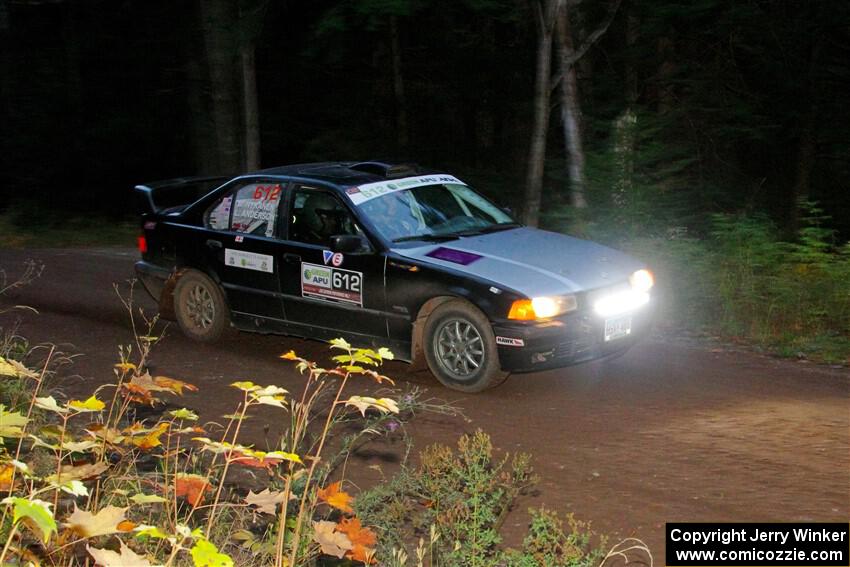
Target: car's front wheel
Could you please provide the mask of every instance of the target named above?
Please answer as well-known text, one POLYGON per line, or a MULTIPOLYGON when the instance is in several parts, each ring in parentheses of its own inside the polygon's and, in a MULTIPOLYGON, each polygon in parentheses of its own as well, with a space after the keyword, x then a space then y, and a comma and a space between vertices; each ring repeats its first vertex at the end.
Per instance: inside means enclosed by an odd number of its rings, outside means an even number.
POLYGON ((499 385, 506 379, 509 373, 502 371, 499 363, 497 349, 492 328, 486 316, 474 306, 461 299, 454 299, 442 304, 432 312, 425 324, 423 336, 425 357, 430 370, 441 383, 450 388, 466 392, 479 392, 499 385))
POLYGON ((192 339, 204 342, 211 342, 217 340, 228 326, 229 322, 229 311, 223 294, 219 286, 208 276, 198 271, 189 270, 179 278, 174 290, 174 300, 176 319, 183 333, 192 339))

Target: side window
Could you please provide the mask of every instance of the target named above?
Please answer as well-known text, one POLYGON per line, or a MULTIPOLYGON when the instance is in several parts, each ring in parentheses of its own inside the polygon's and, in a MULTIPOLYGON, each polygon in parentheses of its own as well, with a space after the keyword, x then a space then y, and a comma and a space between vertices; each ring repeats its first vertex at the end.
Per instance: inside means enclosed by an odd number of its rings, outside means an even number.
POLYGON ((305 187, 301 187, 294 190, 292 204, 289 235, 290 240, 329 247, 331 235, 363 235, 350 212, 338 199, 329 193, 323 191, 305 187))
POLYGON ((207 217, 207 227, 217 230, 230 230, 238 232, 269 237, 274 236, 278 218, 278 212, 282 191, 282 185, 278 183, 254 183, 243 186, 224 197, 211 208, 207 217))

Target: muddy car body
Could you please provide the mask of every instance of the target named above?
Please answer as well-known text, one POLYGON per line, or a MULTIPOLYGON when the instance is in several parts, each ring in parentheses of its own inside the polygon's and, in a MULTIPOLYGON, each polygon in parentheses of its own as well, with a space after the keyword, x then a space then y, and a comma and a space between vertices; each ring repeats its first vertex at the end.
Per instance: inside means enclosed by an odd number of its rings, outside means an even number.
POLYGON ((613 249, 564 235, 525 227, 452 175, 408 165, 346 162, 284 166, 227 179, 189 178, 136 186, 142 220, 141 255, 135 270, 149 293, 159 302, 162 316, 175 318, 188 336, 205 341, 215 340, 229 324, 241 330, 327 340, 340 336, 360 346, 388 346, 400 359, 427 366, 444 385, 464 391, 479 391, 502 382, 508 374, 563 366, 624 353, 650 326, 652 276, 640 262, 613 249))

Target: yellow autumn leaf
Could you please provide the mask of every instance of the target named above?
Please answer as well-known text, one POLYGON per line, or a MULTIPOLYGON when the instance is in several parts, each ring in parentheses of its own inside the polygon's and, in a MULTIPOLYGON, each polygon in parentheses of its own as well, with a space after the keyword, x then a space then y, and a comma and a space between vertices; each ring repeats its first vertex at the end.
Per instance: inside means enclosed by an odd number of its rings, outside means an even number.
POLYGON ((5 376, 9 376, 17 378, 29 378, 34 379, 38 378, 38 374, 30 370, 20 362, 2 357, 0 357, 0 375, 5 376))
POLYGON ((344 491, 340 490, 341 480, 333 483, 324 489, 320 488, 317 491, 318 498, 332 507, 346 513, 353 513, 350 503, 354 500, 353 497, 344 491))
POLYGON ((77 400, 73 400, 68 403, 68 407, 79 412, 97 412, 102 411, 105 407, 105 403, 99 400, 93 395, 84 401, 77 400))
POLYGON ((231 386, 240 390, 247 392, 251 392, 256 391, 261 389, 261 387, 257 385, 250 381, 238 381, 230 384, 231 386))

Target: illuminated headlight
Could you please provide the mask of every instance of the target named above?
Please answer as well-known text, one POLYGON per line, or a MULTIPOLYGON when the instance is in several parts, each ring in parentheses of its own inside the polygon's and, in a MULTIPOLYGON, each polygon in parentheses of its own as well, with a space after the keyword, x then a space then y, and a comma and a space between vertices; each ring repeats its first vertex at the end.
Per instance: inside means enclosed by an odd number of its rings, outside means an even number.
POLYGON ((608 317, 635 310, 649 302, 650 298, 649 293, 633 289, 633 290, 618 292, 601 298, 594 303, 594 309, 597 314, 603 317, 608 317))
POLYGON ((633 272, 629 279, 630 284, 633 290, 641 292, 649 292, 654 284, 654 277, 651 271, 644 269, 633 272))
POLYGON ((576 296, 570 295, 568 296, 547 296, 516 300, 512 305, 508 317, 509 319, 520 320, 530 320, 550 318, 575 310, 577 306, 576 296))

